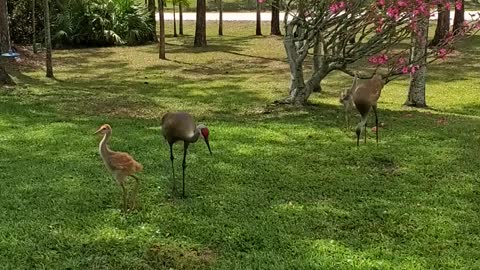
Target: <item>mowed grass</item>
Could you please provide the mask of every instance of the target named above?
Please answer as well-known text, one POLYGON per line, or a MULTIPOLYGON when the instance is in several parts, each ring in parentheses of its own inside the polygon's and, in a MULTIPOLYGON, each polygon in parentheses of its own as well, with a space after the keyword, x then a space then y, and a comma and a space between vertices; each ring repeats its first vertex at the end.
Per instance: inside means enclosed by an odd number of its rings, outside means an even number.
MULTIPOLYGON (((263 113, 266 104, 285 96, 290 78, 280 37, 253 37, 254 23, 225 23, 225 37, 215 37, 216 25, 209 24, 209 48, 192 48, 192 36, 167 39, 167 61, 158 61, 157 46, 85 49, 53 52, 56 80, 45 79, 43 70, 12 71, 18 82, 17 89, 0 93, 0 263, 4 269, 392 269, 478 269, 480 252, 479 126, 480 112, 478 85, 479 37, 474 37, 460 46, 462 53, 429 69, 427 100, 432 109, 420 111, 401 109, 409 82, 404 78, 385 86, 379 105, 379 118, 385 125, 380 131, 380 143, 376 147, 373 133, 369 131, 367 144, 356 148, 353 129, 346 130, 342 110, 338 102, 338 91, 350 85, 352 79, 335 72, 323 84, 324 93, 312 95, 312 105, 305 108, 276 108, 270 113, 263 113), (211 128, 212 157, 202 142, 191 146, 187 162, 186 198, 170 199, 171 175, 168 146, 160 135, 160 120, 163 113, 173 110, 189 111, 211 128), (145 166, 140 193, 142 210, 124 215, 119 210, 121 206, 121 191, 104 167, 97 151, 98 138, 92 134, 104 122, 113 126, 112 149, 129 152, 145 166)), ((177 180, 181 184, 181 144, 175 147, 177 180)), ((193 23, 186 23, 186 34, 193 33, 193 23)))

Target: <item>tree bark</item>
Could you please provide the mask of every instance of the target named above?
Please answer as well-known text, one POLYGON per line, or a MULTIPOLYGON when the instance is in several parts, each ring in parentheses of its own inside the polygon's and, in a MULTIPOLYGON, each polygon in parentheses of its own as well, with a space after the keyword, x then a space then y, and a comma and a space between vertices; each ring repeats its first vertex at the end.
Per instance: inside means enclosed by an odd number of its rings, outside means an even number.
POLYGON ((453 26, 453 33, 459 33, 463 32, 464 16, 464 0, 461 0, 462 5, 461 9, 459 9, 455 8, 455 12, 453 26))
POLYGON ((183 28, 183 5, 181 1, 179 3, 179 33, 180 35, 184 35, 183 28))
POLYGON ((155 12, 156 14, 155 0, 146 0, 148 6, 148 10, 150 14, 150 18, 152 25, 152 32, 151 41, 155 41, 157 40, 156 23, 156 19, 155 12))
POLYGON ((321 81, 327 76, 330 71, 330 69, 324 59, 318 56, 315 59, 314 65, 317 65, 316 70, 309 80, 305 83, 303 67, 307 54, 304 50, 301 49, 304 44, 300 42, 296 44, 294 36, 303 30, 293 26, 294 25, 290 25, 286 28, 284 44, 290 69, 291 80, 290 84, 289 95, 283 102, 298 105, 306 105, 309 98, 315 87, 319 86, 321 81))
POLYGON ((446 38, 450 28, 450 10, 447 10, 444 6, 439 4, 437 9, 441 11, 438 13, 437 26, 434 37, 430 43, 430 45, 435 46, 439 44, 440 42, 446 38))
POLYGON ((10 34, 9 32, 8 17, 7 0, 0 0, 0 53, 4 53, 8 52, 11 48, 10 34))
POLYGON ((256 2, 256 35, 262 35, 261 28, 261 5, 258 1, 260 0, 256 0, 257 4, 256 2))
POLYGON ((36 54, 38 52, 36 44, 37 43, 36 32, 36 0, 32 0, 32 32, 33 30, 32 40, 33 52, 36 54))
POLYGON ((219 2, 219 24, 218 35, 223 36, 223 2, 222 0, 218 0, 219 2))
MULTIPOLYGON (((15 85, 15 83, 8 73, 6 71, 4 67, 3 68, 3 63, 0 63, 0 86, 7 85, 11 85, 11 86, 15 85)), ((3 60, 2 62, 4 62, 3 60)))
POLYGON ((404 105, 414 107, 422 108, 427 107, 425 95, 426 85, 426 59, 428 38, 428 34, 429 18, 424 16, 418 23, 418 29, 417 33, 412 32, 412 39, 413 45, 412 51, 410 57, 412 58, 411 60, 415 61, 419 60, 419 69, 415 72, 411 73, 410 83, 407 100, 404 105))
POLYGON ((206 33, 206 0, 197 0, 196 22, 195 35, 194 43, 194 47, 203 47, 207 46, 206 33))
POLYGON ((46 77, 51 78, 55 77, 54 76, 53 72, 52 59, 52 46, 51 42, 50 23, 50 18, 49 5, 48 0, 44 0, 45 23, 45 33, 46 53, 46 77))
POLYGON ((271 30, 271 35, 281 35, 280 24, 280 19, 279 21, 280 13, 280 0, 273 0, 271 8, 272 8, 271 30))
POLYGON ((159 59, 166 59, 165 52, 165 30, 164 11, 164 1, 162 0, 158 0, 158 4, 159 22, 160 26, 159 35, 159 59))
POLYGON ((173 21, 174 33, 174 37, 178 37, 177 31, 176 20, 176 12, 175 8, 176 4, 174 0, 172 4, 173 6, 173 21))

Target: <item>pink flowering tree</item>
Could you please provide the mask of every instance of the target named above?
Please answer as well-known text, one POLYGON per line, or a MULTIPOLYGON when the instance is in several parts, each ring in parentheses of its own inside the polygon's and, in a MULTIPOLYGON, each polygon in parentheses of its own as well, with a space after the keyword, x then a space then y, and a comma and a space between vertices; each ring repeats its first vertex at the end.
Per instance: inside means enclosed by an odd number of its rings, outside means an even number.
POLYGON ((364 75, 363 78, 370 78, 375 73, 380 73, 387 83, 398 75, 415 73, 429 63, 441 58, 445 58, 453 49, 452 44, 459 39, 467 36, 478 30, 478 21, 472 21, 464 25, 463 31, 449 33, 438 45, 427 49, 425 23, 428 30, 428 20, 441 4, 456 3, 448 0, 374 0, 370 1, 346 0, 288 0, 285 5, 286 10, 284 22, 285 26, 285 33, 284 44, 290 68, 291 80, 288 97, 280 102, 302 105, 307 103, 309 97, 314 90, 319 88, 321 81, 333 71, 338 70, 353 76, 354 72, 348 68, 353 64, 364 59, 369 62, 372 75, 364 75), (313 61, 313 69, 307 77, 304 71, 306 63, 313 61), (424 48, 422 52, 409 54, 415 47, 424 48), (355 38, 355 43, 349 42, 355 38))

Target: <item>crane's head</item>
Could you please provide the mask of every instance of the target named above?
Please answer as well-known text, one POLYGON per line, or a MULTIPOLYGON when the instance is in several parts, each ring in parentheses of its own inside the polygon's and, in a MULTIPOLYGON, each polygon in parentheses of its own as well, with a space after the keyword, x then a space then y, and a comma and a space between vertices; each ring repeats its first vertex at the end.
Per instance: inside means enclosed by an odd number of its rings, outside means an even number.
POLYGON ((104 135, 111 132, 112 129, 110 125, 108 124, 104 124, 93 134, 100 134, 104 135))
POLYGON ((197 127, 200 133, 200 136, 204 139, 210 153, 211 155, 212 153, 209 143, 209 131, 208 127, 202 124, 199 124, 197 127))

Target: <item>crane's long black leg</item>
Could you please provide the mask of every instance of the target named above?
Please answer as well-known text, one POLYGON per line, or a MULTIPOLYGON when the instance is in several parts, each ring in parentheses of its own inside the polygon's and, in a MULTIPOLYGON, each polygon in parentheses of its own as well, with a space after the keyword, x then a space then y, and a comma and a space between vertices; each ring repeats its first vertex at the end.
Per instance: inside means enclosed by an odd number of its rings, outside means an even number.
POLYGON ((357 141, 357 147, 359 146, 359 142, 361 133, 361 128, 357 125, 356 129, 357 141))
POLYGON ((172 180, 173 182, 172 193, 175 193, 176 191, 175 175, 174 166, 174 162, 173 147, 173 143, 169 143, 170 149, 170 156, 172 167, 172 180))
POLYGON ((377 108, 376 106, 372 106, 374 113, 375 117, 376 129, 376 142, 378 146, 379 135, 378 137, 378 127, 379 129, 378 122, 377 112, 377 108))
POLYGON ((188 143, 184 143, 184 155, 182 165, 183 174, 182 183, 183 181, 182 189, 183 187, 182 194, 184 198, 185 196, 185 172, 186 164, 186 160, 188 145, 189 145, 188 143))
POLYGON ((367 139, 367 122, 365 122, 364 129, 364 142, 366 145, 367 139))

